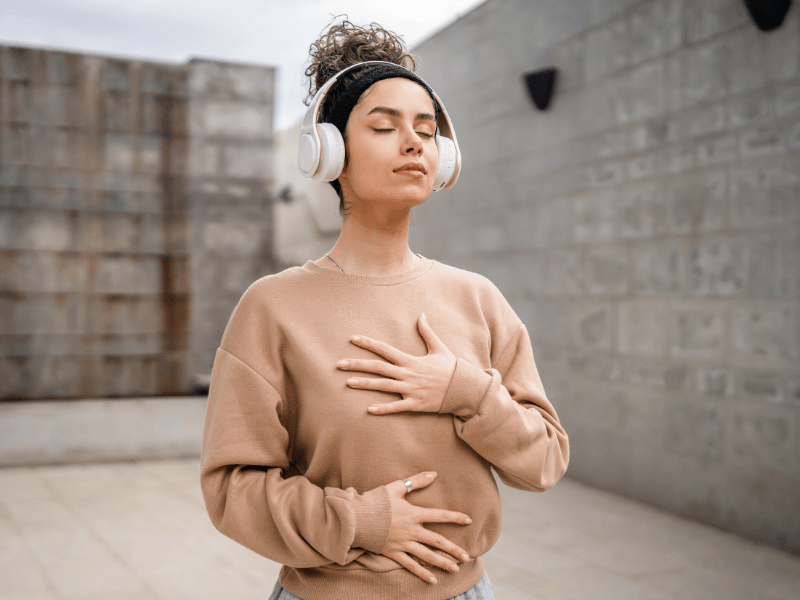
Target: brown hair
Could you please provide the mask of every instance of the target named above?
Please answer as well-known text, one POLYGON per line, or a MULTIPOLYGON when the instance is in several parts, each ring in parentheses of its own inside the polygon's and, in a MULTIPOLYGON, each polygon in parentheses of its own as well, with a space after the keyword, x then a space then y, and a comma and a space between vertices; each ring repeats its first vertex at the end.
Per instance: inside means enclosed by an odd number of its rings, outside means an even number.
MULTIPOLYGON (((335 74, 352 65, 362 62, 376 60, 394 63, 413 70, 416 64, 411 54, 407 52, 402 37, 373 22, 364 27, 353 24, 345 15, 341 23, 331 25, 309 48, 310 60, 304 74, 309 78, 309 91, 304 103, 309 105, 317 91, 335 74)), ((337 94, 336 89, 331 89, 320 111, 322 123, 327 121, 326 107, 332 106, 337 94)), ((346 213, 341 187, 337 179, 330 182, 340 199, 339 211, 342 216, 346 213)), ((343 77, 343 83, 347 84, 349 73, 343 77)), ((337 83, 335 87, 343 88, 337 83)))

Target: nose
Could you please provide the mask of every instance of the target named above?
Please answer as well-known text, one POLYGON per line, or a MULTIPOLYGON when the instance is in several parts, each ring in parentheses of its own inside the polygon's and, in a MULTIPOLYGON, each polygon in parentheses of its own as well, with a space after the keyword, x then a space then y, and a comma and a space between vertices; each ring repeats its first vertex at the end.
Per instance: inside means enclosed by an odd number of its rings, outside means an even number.
POLYGON ((419 135, 412 130, 408 134, 404 143, 404 153, 408 155, 418 155, 422 153, 423 148, 421 139, 419 135))

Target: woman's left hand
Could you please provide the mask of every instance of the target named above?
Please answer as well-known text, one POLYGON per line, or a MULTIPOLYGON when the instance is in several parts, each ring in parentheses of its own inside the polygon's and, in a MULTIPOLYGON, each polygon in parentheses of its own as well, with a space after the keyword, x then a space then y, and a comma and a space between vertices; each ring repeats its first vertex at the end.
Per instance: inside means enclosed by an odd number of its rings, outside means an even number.
POLYGON ((423 312, 418 322, 419 331, 428 348, 428 354, 424 356, 415 356, 404 353, 388 344, 363 336, 353 336, 350 341, 385 358, 389 361, 357 359, 346 359, 338 361, 337 366, 344 370, 353 370, 380 374, 389 378, 384 379, 357 377, 348 379, 348 385, 354 388, 376 390, 400 394, 404 399, 368 407, 369 412, 378 415, 407 411, 424 412, 439 412, 456 365, 456 358, 438 337, 428 323, 423 312))

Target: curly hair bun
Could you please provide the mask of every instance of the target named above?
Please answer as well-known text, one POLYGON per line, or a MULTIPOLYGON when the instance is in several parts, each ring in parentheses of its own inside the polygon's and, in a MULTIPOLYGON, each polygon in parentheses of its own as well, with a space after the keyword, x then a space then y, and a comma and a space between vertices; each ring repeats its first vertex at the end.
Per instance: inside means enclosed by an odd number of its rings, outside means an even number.
POLYGON ((310 46, 310 63, 304 73, 309 79, 309 93, 304 102, 309 105, 317 91, 332 77, 340 71, 354 64, 374 60, 391 62, 413 70, 416 66, 414 59, 408 52, 401 37, 375 23, 362 27, 354 24, 345 17, 341 23, 332 25, 321 37, 310 46))

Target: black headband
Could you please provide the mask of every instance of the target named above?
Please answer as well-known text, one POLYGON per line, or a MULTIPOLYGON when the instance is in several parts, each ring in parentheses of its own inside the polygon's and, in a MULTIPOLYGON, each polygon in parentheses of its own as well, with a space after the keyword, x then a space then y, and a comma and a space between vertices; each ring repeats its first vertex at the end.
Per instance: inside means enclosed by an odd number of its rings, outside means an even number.
POLYGON ((438 119, 439 107, 431 89, 424 81, 411 71, 398 65, 390 64, 373 64, 357 70, 353 79, 347 82, 337 81, 335 86, 340 88, 332 99, 330 93, 324 104, 322 121, 335 125, 344 136, 346 125, 351 112, 364 92, 372 85, 378 81, 389 78, 402 77, 418 83, 424 88, 433 101, 435 115, 438 119))

